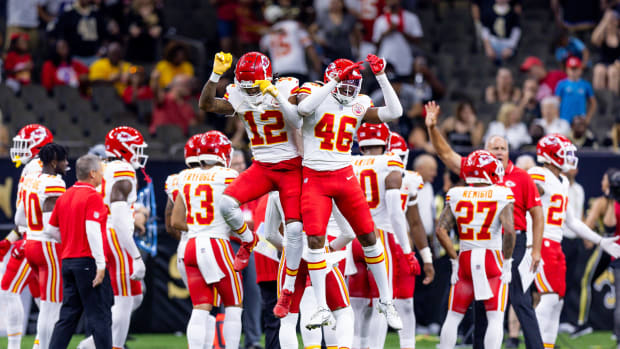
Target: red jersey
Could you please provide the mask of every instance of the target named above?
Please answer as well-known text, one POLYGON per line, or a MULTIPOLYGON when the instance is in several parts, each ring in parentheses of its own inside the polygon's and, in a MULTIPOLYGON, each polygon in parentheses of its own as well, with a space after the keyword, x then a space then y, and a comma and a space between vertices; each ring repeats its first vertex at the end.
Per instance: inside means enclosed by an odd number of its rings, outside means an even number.
MULTIPOLYGON (((277 281, 278 267, 279 263, 270 258, 263 255, 257 252, 254 253, 255 260, 255 265, 257 277, 256 278, 257 282, 277 281)), ((268 200, 268 193, 255 201, 256 203, 253 213, 254 227, 258 227, 264 222, 265 218, 266 208, 268 200)))
MULTIPOLYGON (((527 172, 517 167, 509 160, 502 182, 498 184, 507 187, 511 189, 514 195, 514 230, 527 231, 526 216, 527 211, 533 207, 537 206, 541 206, 541 200, 536 186, 530 176, 527 172)), ((464 177, 462 170, 466 159, 464 156, 461 160, 461 171, 460 175, 463 179, 464 177)))
POLYGON ((76 182, 73 186, 66 191, 57 201, 49 221, 51 225, 59 228, 62 242, 62 248, 61 259, 72 258, 81 258, 88 257, 93 258, 88 241, 86 233, 86 220, 96 221, 101 224, 102 232, 102 236, 104 251, 106 248, 106 240, 104 236, 106 230, 107 210, 103 202, 103 198, 92 185, 81 182, 76 182))

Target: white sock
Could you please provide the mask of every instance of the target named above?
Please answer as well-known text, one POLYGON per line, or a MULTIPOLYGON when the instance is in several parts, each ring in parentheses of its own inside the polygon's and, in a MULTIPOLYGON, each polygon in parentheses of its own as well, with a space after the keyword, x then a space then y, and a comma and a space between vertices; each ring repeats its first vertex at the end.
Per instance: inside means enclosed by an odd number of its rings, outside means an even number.
POLYGON ((307 260, 308 270, 312 285, 314 290, 317 307, 327 308, 325 288, 326 280, 326 271, 325 250, 322 248, 318 249, 309 249, 307 260))
POLYGON ((226 345, 226 349, 238 349, 241 335, 242 325, 242 316, 243 308, 239 307, 225 307, 225 318, 223 326, 223 334, 225 341, 226 345))
MULTIPOLYGON (((387 320, 384 315, 379 313, 376 307, 373 307, 372 310, 370 324, 369 332, 370 344, 370 349, 380 349, 384 348, 388 329, 387 320)), ((376 304, 378 301, 377 297, 373 299, 373 304, 376 304)))
MULTIPOLYGON (((236 200, 231 197, 227 195, 222 195, 219 204, 220 208, 220 212, 225 220, 233 231, 237 232, 242 229, 245 223, 244 216, 242 211, 239 206, 239 204, 236 200)), ((242 237, 242 241, 246 242, 245 241, 242 237)))
POLYGON ((488 324, 484 339, 484 347, 490 349, 500 349, 502 344, 503 338, 503 328, 504 312, 498 311, 486 311, 487 320, 488 324))
MULTIPOLYGON (((35 341, 34 341, 32 349, 39 349, 39 337, 37 334, 35 337, 35 341)), ((93 349, 97 349, 95 348, 93 347, 93 349)))
POLYGON ((89 336, 81 341, 78 345, 77 349, 96 349, 93 336, 89 336))
POLYGON ((369 330, 373 307, 370 306, 370 299, 355 297, 351 297, 350 302, 355 316, 354 329, 354 339, 352 348, 359 349, 365 349, 369 348, 369 330))
POLYGON ((131 311, 127 311, 133 308, 133 296, 114 296, 114 304, 111 309, 112 313, 112 341, 113 347, 123 348, 127 337, 131 319, 131 311))
MULTIPOLYGON (((328 347, 331 345, 341 348, 352 348, 353 342, 355 315, 352 308, 350 306, 343 308, 339 309, 333 312, 337 322, 336 325, 336 331, 332 334, 337 338, 337 342, 332 344, 328 342, 328 336, 326 332, 325 337, 325 341, 328 347)), ((334 331, 333 330, 323 327, 324 332, 334 331)))
POLYGON ((39 337, 39 348, 44 349, 48 349, 50 344, 51 338, 53 332, 54 326, 58 319, 60 310, 62 303, 53 302, 47 301, 42 301, 39 309, 39 313, 37 321, 37 333, 39 337))
POLYGON ((21 340, 23 336, 24 311, 20 295, 6 291, 2 291, 3 308, 6 309, 6 327, 8 338, 8 349, 21 349, 21 340))
POLYGON ((199 309, 193 309, 187 326, 187 333, 188 349, 201 349, 205 346, 207 334, 205 331, 208 325, 208 317, 212 317, 208 311, 199 309))
POLYGON ((416 320, 414 310, 414 302, 412 297, 407 299, 395 299, 394 303, 398 313, 403 323, 403 329, 398 332, 400 343, 400 349, 411 349, 415 348, 416 343, 415 338, 416 320))
POLYGON ((456 344, 458 327, 464 316, 464 314, 460 314, 453 311, 448 311, 446 318, 444 322, 441 330, 440 337, 439 349, 453 349, 456 344))
POLYGON ((392 300, 391 288, 388 282, 388 278, 385 260, 384 248, 379 239, 377 239, 375 245, 363 247, 366 262, 375 279, 379 293, 380 299, 385 302, 392 300))
POLYGON ((297 319, 298 321, 299 314, 293 313, 289 313, 284 318, 280 319, 279 340, 281 349, 298 349, 298 341, 296 333, 297 319))
POLYGON ((303 250, 303 238, 304 236, 301 222, 296 221, 286 224, 286 244, 285 248, 286 254, 286 267, 285 280, 283 288, 293 292, 301 258, 303 250))
POLYGON ((561 308, 563 305, 563 300, 560 300, 558 294, 552 293, 554 294, 542 294, 538 305, 535 310, 541 333, 542 340, 545 345, 553 346, 556 340, 558 331, 561 308), (559 308, 560 311, 556 310, 559 308))
POLYGON ((144 297, 143 294, 138 295, 132 296, 133 301, 132 304, 132 312, 133 312, 139 308, 142 303, 144 297))
POLYGON ((317 309, 315 293, 314 287, 306 287, 299 306, 300 312, 300 328, 304 347, 321 346, 322 333, 320 329, 307 330, 306 326, 310 319, 317 309))
POLYGON ((209 312, 206 323, 206 327, 204 328, 205 332, 205 340, 204 344, 203 349, 209 349, 213 348, 213 344, 215 340, 216 332, 216 326, 217 322, 216 317, 212 316, 209 312))

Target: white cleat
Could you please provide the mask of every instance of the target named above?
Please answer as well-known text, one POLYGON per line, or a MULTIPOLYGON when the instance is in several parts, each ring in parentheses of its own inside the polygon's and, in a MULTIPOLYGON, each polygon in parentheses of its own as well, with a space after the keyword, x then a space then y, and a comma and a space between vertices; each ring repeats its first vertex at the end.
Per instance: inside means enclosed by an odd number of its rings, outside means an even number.
POLYGON ((323 326, 335 327, 336 322, 334 317, 332 313, 329 309, 321 307, 313 314, 306 326, 307 329, 310 330, 322 327, 323 326))
POLYGON ((386 317, 387 322, 390 327, 395 330, 401 330, 403 327, 402 321, 392 301, 383 302, 380 299, 377 303, 377 308, 378 312, 384 314, 386 317))

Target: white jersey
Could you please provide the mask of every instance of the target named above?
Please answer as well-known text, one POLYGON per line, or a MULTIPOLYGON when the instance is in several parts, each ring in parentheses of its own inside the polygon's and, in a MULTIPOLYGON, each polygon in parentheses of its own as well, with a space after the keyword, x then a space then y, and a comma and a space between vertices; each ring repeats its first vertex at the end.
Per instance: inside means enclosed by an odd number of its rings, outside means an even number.
POLYGON ((558 242, 562 242, 563 232, 563 226, 567 213, 568 196, 570 183, 567 177, 561 174, 559 178, 553 174, 550 170, 543 167, 532 167, 528 172, 536 185, 542 187, 545 193, 540 196, 544 215, 544 227, 543 238, 547 238, 558 242))
MULTIPOLYGON (((303 166, 319 171, 331 171, 341 169, 351 165, 351 148, 355 134, 368 108, 372 107, 372 101, 368 96, 360 94, 348 105, 342 105, 330 94, 317 108, 312 115, 304 117, 302 129, 303 147, 304 151, 303 166)), ((322 86, 315 83, 305 83, 300 90, 299 94, 309 94, 322 86)))
MULTIPOLYGON (((235 111, 243 121, 249 140, 254 159, 261 162, 274 163, 298 157, 299 153, 297 147, 294 142, 296 129, 287 124, 277 101, 270 95, 266 95, 260 105, 254 106, 248 103, 236 84, 229 84, 226 89, 225 99, 230 103, 235 111)), ((299 84, 298 80, 294 78, 280 78, 275 84, 280 94, 286 99, 297 92, 299 84)))
POLYGON ((394 233, 390 217, 388 213, 387 205, 385 196, 386 192, 385 180, 390 173, 395 171, 401 174, 404 170, 404 166, 399 156, 392 153, 375 156, 354 156, 352 162, 355 174, 365 194, 367 202, 371 212, 372 217, 376 227, 386 232, 394 233))
POLYGON ((40 174, 42 171, 42 161, 38 158, 33 158, 23 168, 17 190, 16 207, 19 206, 21 199, 21 192, 22 184, 26 176, 30 174, 40 174))
POLYGON ((284 73, 293 74, 307 75, 308 71, 308 66, 306 62, 306 54, 305 49, 312 45, 312 41, 308 33, 299 22, 292 20, 283 20, 275 24, 271 27, 270 32, 261 39, 260 45, 263 50, 268 52, 273 65, 273 71, 284 73))
POLYGON ((405 212, 409 206, 417 205, 418 199, 418 191, 424 187, 424 183, 423 179, 420 174, 414 171, 406 170, 402 181, 401 192, 402 207, 405 212))
POLYGON ((215 166, 207 170, 199 168, 188 169, 180 172, 178 181, 179 195, 182 195, 183 201, 185 205, 188 229, 188 237, 193 238, 199 236, 207 236, 211 238, 229 239, 230 228, 220 213, 218 205, 225 189, 238 175, 237 171, 232 169, 219 166, 215 166))
MULTIPOLYGON (((167 196, 170 201, 174 203, 179 192, 178 182, 180 174, 184 172, 183 171, 177 174, 172 174, 167 177, 165 183, 165 191, 167 196)), ((187 231, 181 231, 181 235, 180 240, 183 241, 187 239, 187 231)))
POLYGON ((446 204, 448 204, 455 218, 460 240, 460 251, 465 251, 477 248, 483 248, 493 250, 498 250, 502 249, 502 226, 499 218, 501 212, 506 206, 514 201, 514 197, 512 191, 508 188, 495 185, 483 187, 454 187, 450 189, 446 195, 446 204))
POLYGON ((65 182, 59 175, 51 175, 39 173, 33 173, 23 177, 22 188, 22 199, 20 204, 24 209, 25 216, 27 224, 27 239, 31 240, 56 242, 61 243, 55 237, 48 235, 45 231, 45 225, 43 219, 43 210, 46 199, 60 196, 66 191, 65 182))
POLYGON ((137 201, 137 179, 135 170, 130 163, 120 160, 114 160, 112 161, 103 163, 103 178, 99 190, 103 197, 104 203, 108 209, 108 228, 111 228, 111 216, 110 212, 111 204, 111 195, 113 186, 120 181, 126 180, 130 182, 132 186, 131 190, 127 198, 127 202, 132 211, 132 217, 135 202, 137 201))

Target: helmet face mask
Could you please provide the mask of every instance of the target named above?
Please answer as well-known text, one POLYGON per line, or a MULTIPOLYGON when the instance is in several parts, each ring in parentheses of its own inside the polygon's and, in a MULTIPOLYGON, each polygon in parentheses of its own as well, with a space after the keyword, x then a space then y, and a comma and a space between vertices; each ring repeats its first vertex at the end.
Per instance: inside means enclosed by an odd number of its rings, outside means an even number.
POLYGON ((578 162, 578 158, 576 155, 576 148, 569 139, 562 135, 557 135, 551 134, 540 139, 537 146, 537 162, 550 164, 556 167, 563 172, 566 172, 577 168, 578 162))
POLYGON ((254 82, 250 81, 240 81, 242 82, 237 81, 236 83, 240 92, 244 97, 245 100, 251 105, 256 107, 262 103, 264 99, 264 97, 260 90, 260 87, 254 86, 254 82))
POLYGON ((361 88, 361 84, 362 80, 361 79, 345 80, 338 83, 332 94, 336 100, 342 104, 346 105, 352 102, 358 95, 361 88))
POLYGON ((13 139, 13 145, 10 150, 10 156, 12 161, 18 163, 28 163, 31 159, 37 155, 41 147, 53 141, 53 134, 45 127, 38 124, 31 124, 22 128, 13 139))

